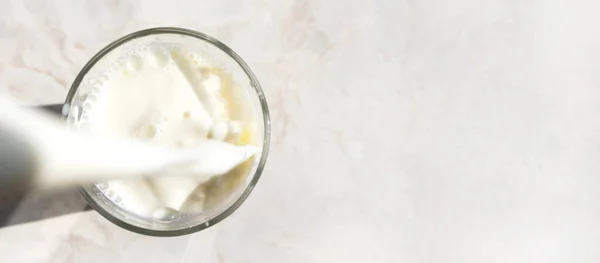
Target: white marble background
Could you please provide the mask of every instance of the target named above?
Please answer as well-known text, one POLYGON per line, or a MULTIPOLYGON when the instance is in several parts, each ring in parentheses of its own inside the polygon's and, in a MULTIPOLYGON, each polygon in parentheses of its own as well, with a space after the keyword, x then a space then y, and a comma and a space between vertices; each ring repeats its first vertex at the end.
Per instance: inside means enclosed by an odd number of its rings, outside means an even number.
POLYGON ((273 143, 267 168, 255 192, 235 214, 210 231, 178 238, 151 238, 123 231, 91 211, 0 229, 0 262, 209 262, 232 263, 261 262, 600 262, 600 78, 600 2, 592 0, 370 0, 251 0, 247 1, 161 0, 5 0, 0 2, 0 90, 32 104, 61 102, 77 72, 92 55, 109 42, 132 31, 153 26, 184 26, 213 35, 231 46, 250 64, 262 83, 272 110, 273 143))

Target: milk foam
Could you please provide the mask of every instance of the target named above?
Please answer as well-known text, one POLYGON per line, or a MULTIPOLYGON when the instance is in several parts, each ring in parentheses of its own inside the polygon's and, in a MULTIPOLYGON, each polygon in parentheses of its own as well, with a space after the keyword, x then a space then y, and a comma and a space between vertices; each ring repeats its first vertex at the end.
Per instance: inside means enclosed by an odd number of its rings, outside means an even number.
MULTIPOLYGON (((227 96, 225 90, 235 88, 223 84, 232 82, 224 71, 219 69, 206 57, 171 44, 153 44, 139 47, 129 52, 115 63, 101 76, 92 82, 92 91, 85 100, 78 127, 107 136, 127 136, 161 145, 185 148, 192 148, 200 144, 209 145, 210 141, 223 141, 239 144, 249 143, 253 128, 248 120, 233 119, 243 115, 238 112, 241 108, 232 106, 246 103, 227 96)), ((109 199, 117 205, 130 212, 143 217, 153 217, 161 221, 168 221, 177 218, 181 212, 202 212, 206 187, 201 186, 212 177, 225 174, 229 171, 220 168, 242 163, 248 157, 240 156, 235 163, 220 163, 217 158, 203 166, 204 174, 185 174, 174 176, 135 180, 116 180, 97 184, 97 188, 109 199)), ((220 154, 240 154, 219 145, 220 154)), ((213 152, 205 155, 209 157, 215 156, 213 152)), ((254 151, 248 148, 248 152, 254 151)))

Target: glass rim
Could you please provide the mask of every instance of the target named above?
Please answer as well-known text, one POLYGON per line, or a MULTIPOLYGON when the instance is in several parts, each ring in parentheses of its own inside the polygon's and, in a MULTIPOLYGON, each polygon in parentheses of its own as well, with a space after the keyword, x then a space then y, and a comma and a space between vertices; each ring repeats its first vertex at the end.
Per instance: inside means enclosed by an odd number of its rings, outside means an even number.
MULTIPOLYGON (((235 202, 222 212, 203 223, 188 228, 176 230, 154 230, 136 226, 117 218, 101 207, 84 187, 80 185, 79 190, 88 204, 92 208, 105 218, 116 225, 127 230, 144 235, 165 237, 185 235, 200 231, 210 227, 218 223, 229 216, 240 207, 250 194, 258 182, 260 178, 265 166, 270 144, 270 119, 268 105, 263 91, 257 78, 241 57, 225 44, 215 38, 200 32, 184 28, 172 27, 157 27, 142 30, 131 33, 114 41, 99 51, 89 60, 78 74, 72 84, 65 100, 65 106, 70 105, 83 79, 98 61, 118 47, 133 40, 151 35, 168 34, 182 35, 192 37, 208 43, 218 48, 234 60, 242 69, 250 80, 250 84, 256 92, 261 105, 264 128, 263 126, 263 132, 262 153, 256 169, 250 181, 242 193, 235 202)), ((68 111, 63 111, 62 115, 65 119, 68 115, 68 111)))

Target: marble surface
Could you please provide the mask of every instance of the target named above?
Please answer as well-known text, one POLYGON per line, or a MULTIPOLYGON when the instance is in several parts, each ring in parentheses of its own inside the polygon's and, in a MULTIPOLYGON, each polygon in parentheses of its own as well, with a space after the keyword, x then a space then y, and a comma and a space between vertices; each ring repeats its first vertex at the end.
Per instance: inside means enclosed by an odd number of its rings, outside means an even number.
POLYGON ((236 213, 209 231, 177 238, 153 238, 126 232, 90 211, 0 228, 0 257, 11 262, 467 262, 600 262, 600 133, 600 37, 598 1, 536 0, 421 0, 323 0, 238 1, 174 0, 167 1, 63 0, 0 0, 0 93, 13 95, 30 104, 61 102, 77 72, 92 55, 110 41, 135 30, 156 26, 180 26, 202 31, 226 42, 247 61, 262 82, 272 112, 273 142, 266 170, 254 193, 236 213))

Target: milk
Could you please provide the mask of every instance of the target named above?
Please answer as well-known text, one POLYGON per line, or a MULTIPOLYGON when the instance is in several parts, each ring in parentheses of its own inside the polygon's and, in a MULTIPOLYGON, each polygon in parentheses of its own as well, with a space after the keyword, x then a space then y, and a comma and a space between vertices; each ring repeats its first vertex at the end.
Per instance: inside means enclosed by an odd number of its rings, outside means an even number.
POLYGON ((224 84, 223 78, 229 77, 207 58, 175 45, 159 44, 152 44, 134 49, 113 64, 85 100, 78 127, 103 136, 129 137, 159 145, 187 149, 197 149, 198 163, 185 169, 166 171, 170 176, 130 180, 114 180, 97 184, 98 189, 110 200, 127 211, 142 217, 151 217, 163 221, 175 219, 182 213, 188 212, 184 207, 193 207, 194 213, 201 212, 203 193, 194 192, 204 189, 201 185, 213 177, 223 175, 252 156, 258 149, 253 146, 233 146, 248 143, 248 134, 252 134, 253 129, 247 120, 232 119, 232 116, 242 116, 238 111, 243 107, 234 107, 230 105, 247 103, 227 96, 223 89, 233 89, 224 84))

